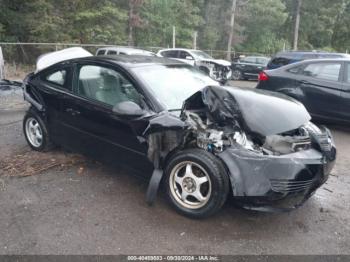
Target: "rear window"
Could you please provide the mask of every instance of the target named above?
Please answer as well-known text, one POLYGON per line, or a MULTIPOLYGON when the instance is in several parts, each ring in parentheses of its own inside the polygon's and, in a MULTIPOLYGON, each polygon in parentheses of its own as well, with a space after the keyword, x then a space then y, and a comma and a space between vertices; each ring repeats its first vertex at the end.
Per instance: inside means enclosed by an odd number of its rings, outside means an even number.
POLYGON ((241 61, 244 63, 256 63, 256 58, 254 57, 245 57, 247 58, 243 58, 241 61))
POLYGON ((50 74, 46 75, 45 80, 56 85, 62 86, 63 88, 64 84, 65 84, 67 71, 65 70, 61 70, 54 72, 50 74))
POLYGON ((270 63, 270 64, 274 64, 272 65, 280 67, 288 64, 291 62, 291 59, 286 58, 282 57, 277 57, 273 59, 272 59, 270 63))

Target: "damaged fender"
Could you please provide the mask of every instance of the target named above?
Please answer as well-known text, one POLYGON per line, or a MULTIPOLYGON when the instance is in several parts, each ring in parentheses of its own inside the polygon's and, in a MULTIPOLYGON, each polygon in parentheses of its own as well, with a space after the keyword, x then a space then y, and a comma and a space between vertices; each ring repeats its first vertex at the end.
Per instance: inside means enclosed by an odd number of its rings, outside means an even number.
POLYGON ((151 205, 154 201, 163 175, 163 168, 169 154, 177 148, 182 146, 184 142, 185 123, 178 118, 172 115, 169 112, 165 111, 160 114, 150 119, 147 127, 138 137, 140 141, 146 141, 148 146, 147 157, 153 163, 154 169, 147 189, 146 198, 147 203, 151 205))

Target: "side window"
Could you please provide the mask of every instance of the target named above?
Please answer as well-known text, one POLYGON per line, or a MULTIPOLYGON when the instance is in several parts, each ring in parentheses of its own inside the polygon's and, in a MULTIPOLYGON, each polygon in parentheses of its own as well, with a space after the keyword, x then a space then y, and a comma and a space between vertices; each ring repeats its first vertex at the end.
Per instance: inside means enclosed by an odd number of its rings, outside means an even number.
POLYGON ((187 52, 185 51, 179 51, 179 58, 182 59, 186 59, 187 56, 193 57, 187 52))
POLYGON ((338 81, 341 67, 341 63, 311 63, 313 64, 309 64, 303 69, 302 74, 306 76, 332 81, 338 81))
POLYGON ((105 50, 99 50, 97 53, 98 57, 100 55, 104 55, 105 54, 105 50))
POLYGON ((114 50, 110 50, 106 53, 109 55, 116 55, 117 53, 118 52, 114 50))
POLYGON ((164 51, 160 54, 162 54, 162 56, 170 58, 177 58, 178 52, 177 50, 170 50, 168 51, 164 51))
POLYGON ((60 70, 53 73, 46 75, 45 80, 49 82, 60 86, 63 87, 65 83, 66 79, 67 71, 65 70, 60 70))
POLYGON ((138 92, 131 82, 118 72, 112 69, 107 68, 98 66, 89 65, 85 65, 80 68, 79 73, 78 94, 85 97, 113 106, 121 102, 127 101, 131 101, 137 103, 140 107, 144 108, 143 103, 142 95, 138 92))

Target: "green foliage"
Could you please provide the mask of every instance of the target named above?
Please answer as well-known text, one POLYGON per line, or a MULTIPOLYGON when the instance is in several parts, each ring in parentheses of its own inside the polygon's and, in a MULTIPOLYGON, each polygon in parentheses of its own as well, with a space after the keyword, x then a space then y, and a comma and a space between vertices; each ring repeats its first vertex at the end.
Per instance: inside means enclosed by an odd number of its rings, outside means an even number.
POLYGON ((239 23, 245 26, 242 33, 245 39, 243 47, 244 51, 254 52, 259 53, 272 54, 282 49, 286 41, 281 36, 280 31, 287 18, 286 7, 280 0, 265 0, 263 5, 260 0, 250 0, 244 9, 245 16, 240 19, 239 23))
POLYGON ((176 29, 176 45, 183 47, 192 47, 192 40, 194 31, 198 30, 203 21, 200 15, 200 7, 201 1, 195 0, 146 0, 142 9, 140 15, 145 21, 146 25, 141 28, 136 28, 136 44, 143 46, 172 46, 173 25, 176 29))
MULTIPOLYGON (((66 42, 126 45, 130 31, 135 45, 140 46, 172 47, 172 28, 176 26, 176 46, 192 48, 194 31, 198 31, 197 46, 202 49, 223 50, 227 48, 231 5, 233 0, 144 0, 139 2, 137 10, 138 23, 130 30, 130 4, 129 0, 32 0, 28 1, 18 0, 0 0, 0 41, 17 42, 66 42)), ((237 0, 237 4, 232 49, 238 51, 272 54, 280 50, 284 47, 290 47, 293 30, 293 24, 296 0, 237 0)), ((303 0, 301 10, 299 40, 299 49, 318 49, 340 51, 344 52, 350 47, 350 0, 303 0)), ((13 53, 21 54, 20 50, 13 48, 13 53)))

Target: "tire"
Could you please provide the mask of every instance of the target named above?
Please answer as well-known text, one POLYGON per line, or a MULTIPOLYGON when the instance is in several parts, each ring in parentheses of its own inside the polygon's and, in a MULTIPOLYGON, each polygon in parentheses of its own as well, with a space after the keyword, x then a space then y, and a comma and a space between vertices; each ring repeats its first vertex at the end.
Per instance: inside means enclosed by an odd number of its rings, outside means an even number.
POLYGON ((241 80, 242 78, 242 72, 239 70, 233 70, 232 73, 232 79, 235 80, 241 80))
POLYGON ((45 123, 39 115, 39 114, 34 111, 33 109, 29 109, 26 114, 23 120, 23 130, 25 138, 28 144, 32 149, 36 151, 43 152, 50 150, 53 146, 49 138, 49 135, 45 123))
POLYGON ((218 212, 225 202, 229 191, 229 178, 223 165, 215 156, 208 152, 200 149, 189 149, 176 153, 169 161, 165 171, 165 185, 167 198, 177 212, 191 218, 206 218, 218 212))

